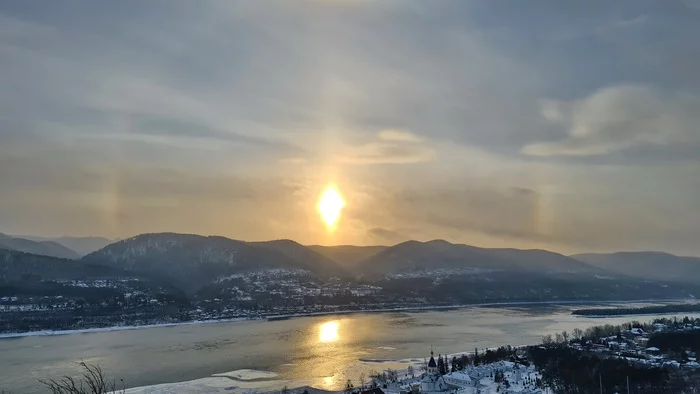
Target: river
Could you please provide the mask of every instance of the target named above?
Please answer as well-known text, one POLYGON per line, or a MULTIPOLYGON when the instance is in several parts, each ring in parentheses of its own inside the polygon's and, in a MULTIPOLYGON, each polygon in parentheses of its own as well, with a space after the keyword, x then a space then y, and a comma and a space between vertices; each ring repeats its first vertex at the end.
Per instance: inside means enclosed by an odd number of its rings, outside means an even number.
MULTIPOLYGON (((251 321, 171 326, 126 330, 0 338, 0 391, 27 394, 46 392, 37 380, 78 374, 77 362, 97 363, 111 376, 123 379, 126 387, 139 387, 164 383, 190 381, 191 386, 170 386, 169 390, 200 391, 211 382, 206 380, 210 375, 235 371, 233 380, 228 380, 226 389, 276 389, 286 385, 293 387, 307 384, 320 388, 336 390, 342 388, 348 379, 357 381, 360 375, 368 375, 370 371, 401 367, 422 360, 433 346, 436 353, 449 354, 504 345, 522 345, 538 343, 543 335, 603 324, 618 324, 632 320, 648 321, 654 317, 648 315, 596 318, 571 316, 570 310, 594 305, 523 305, 496 307, 470 307, 453 310, 433 311, 368 313, 331 316, 305 317, 274 321, 251 321)), ((141 389, 129 391, 135 393, 149 391, 141 389)), ((700 314, 681 314, 696 317, 700 314)))

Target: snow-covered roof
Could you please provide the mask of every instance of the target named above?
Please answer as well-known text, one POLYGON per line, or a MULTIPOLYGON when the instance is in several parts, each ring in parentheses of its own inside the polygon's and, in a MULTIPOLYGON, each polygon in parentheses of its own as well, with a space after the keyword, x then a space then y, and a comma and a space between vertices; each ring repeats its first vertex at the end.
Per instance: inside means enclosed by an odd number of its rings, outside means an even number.
POLYGON ((436 375, 427 374, 421 381, 421 382, 426 383, 431 383, 439 381, 441 377, 442 376, 438 374, 436 375))
POLYGON ((459 380, 470 381, 471 377, 466 373, 462 371, 457 371, 449 373, 448 374, 444 376, 446 377, 459 380))

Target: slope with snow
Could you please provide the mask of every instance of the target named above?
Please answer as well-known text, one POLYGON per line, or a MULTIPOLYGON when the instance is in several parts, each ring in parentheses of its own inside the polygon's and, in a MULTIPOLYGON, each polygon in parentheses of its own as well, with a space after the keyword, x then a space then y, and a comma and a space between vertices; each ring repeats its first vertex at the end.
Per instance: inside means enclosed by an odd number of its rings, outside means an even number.
POLYGON ((163 233, 143 234, 117 242, 84 257, 82 261, 105 263, 125 269, 167 279, 189 292, 193 292, 221 278, 244 272, 257 272, 274 269, 302 269, 321 275, 328 275, 327 266, 318 265, 311 261, 300 261, 272 248, 216 236, 204 236, 189 234, 163 233))

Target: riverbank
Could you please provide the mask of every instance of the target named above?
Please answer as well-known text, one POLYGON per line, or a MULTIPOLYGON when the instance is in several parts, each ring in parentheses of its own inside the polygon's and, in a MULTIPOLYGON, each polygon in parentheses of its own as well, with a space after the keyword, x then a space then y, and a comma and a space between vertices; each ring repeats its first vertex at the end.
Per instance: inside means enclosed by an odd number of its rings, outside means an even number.
POLYGON ((79 333, 87 333, 142 329, 192 325, 268 320, 282 320, 307 317, 335 316, 369 313, 409 312, 450 310, 474 307, 498 307, 521 306, 554 305, 614 304, 624 303, 652 303, 687 302, 689 299, 641 299, 639 300, 561 300, 539 301, 516 301, 447 305, 414 306, 390 308, 381 308, 358 310, 344 310, 274 315, 250 317, 239 317, 223 319, 213 319, 189 321, 161 323, 142 325, 131 325, 88 328, 72 330, 46 330, 25 332, 5 333, 0 334, 0 339, 34 336, 46 336, 67 335, 79 333))
POLYGON ((700 304, 696 303, 690 304, 676 304, 652 306, 633 308, 590 308, 572 311, 572 314, 578 316, 594 317, 611 316, 627 316, 651 314, 664 314, 687 313, 700 312, 700 304))

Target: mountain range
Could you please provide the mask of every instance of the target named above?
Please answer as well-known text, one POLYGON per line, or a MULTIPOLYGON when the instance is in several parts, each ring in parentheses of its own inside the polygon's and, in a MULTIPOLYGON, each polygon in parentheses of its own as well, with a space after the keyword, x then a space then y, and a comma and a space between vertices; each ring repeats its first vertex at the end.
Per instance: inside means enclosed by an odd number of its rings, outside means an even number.
POLYGON ((10 236, 0 233, 0 249, 12 250, 39 255, 70 259, 76 259, 80 257, 78 253, 71 249, 59 243, 47 240, 38 241, 10 236))
POLYGON ((499 302, 533 302, 563 300, 593 301, 598 300, 680 299, 694 298, 700 292, 700 259, 657 252, 628 252, 568 256, 544 250, 484 248, 438 240, 426 242, 410 241, 391 246, 305 246, 290 240, 247 242, 216 236, 154 232, 111 243, 82 257, 54 241, 38 241, 8 236, 0 236, 0 333, 57 329, 66 329, 246 317, 258 317, 354 310, 383 309, 499 302))
POLYGON ((104 247, 118 240, 115 240, 102 237, 72 237, 68 236, 56 237, 52 237, 18 236, 12 236, 16 238, 21 238, 33 241, 42 242, 51 242, 59 244, 73 251, 81 257, 104 247))
POLYGON ((159 233, 140 235, 108 245, 104 248, 83 257, 82 261, 104 264, 171 280, 185 291, 193 292, 210 283, 232 275, 278 269, 295 270, 305 270, 320 276, 340 275, 344 272, 330 259, 293 241, 277 241, 250 243, 217 236, 203 236, 190 234, 159 233))
MULTIPOLYGON (((290 240, 278 240, 262 242, 245 242, 218 236, 203 236, 191 234, 156 233, 140 235, 109 244, 80 258, 81 263, 102 266, 157 278, 167 281, 190 293, 230 276, 273 270, 298 270, 322 278, 361 278, 371 281, 397 275, 428 276, 436 272, 451 272, 456 275, 477 274, 486 272, 527 273, 537 275, 567 275, 584 278, 634 278, 646 280, 700 284, 700 258, 682 257, 660 252, 624 252, 605 254, 583 254, 568 256, 545 250, 534 250, 484 248, 438 240, 426 242, 408 241, 392 246, 305 246, 290 240)), ((0 248, 67 259, 79 259, 78 254, 53 241, 36 241, 1 235, 0 248)), ((92 246, 104 240, 92 239, 92 246)), ((67 265, 66 261, 60 260, 58 264, 67 265)))
POLYGON ((79 279, 101 279, 128 276, 132 276, 125 270, 98 264, 93 264, 79 260, 65 259, 22 252, 16 250, 0 249, 0 282, 13 283, 19 282, 58 281, 79 279))
POLYGON ((428 242, 409 241, 384 249, 358 263, 358 271, 365 274, 382 275, 419 271, 429 271, 437 269, 448 270, 471 270, 475 271, 484 270, 537 271, 543 273, 567 273, 590 274, 602 273, 603 270, 572 258, 556 253, 543 250, 497 249, 483 248, 461 244, 455 244, 442 240, 436 240, 428 242))
POLYGON ((620 252, 605 254, 583 254, 573 255, 572 258, 588 264, 611 272, 622 273, 646 279, 684 282, 689 283, 700 283, 700 257, 684 257, 662 252, 647 251, 649 252, 620 252))

